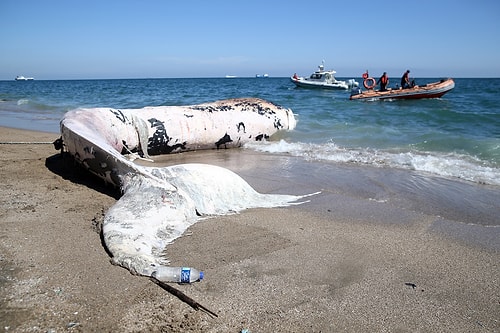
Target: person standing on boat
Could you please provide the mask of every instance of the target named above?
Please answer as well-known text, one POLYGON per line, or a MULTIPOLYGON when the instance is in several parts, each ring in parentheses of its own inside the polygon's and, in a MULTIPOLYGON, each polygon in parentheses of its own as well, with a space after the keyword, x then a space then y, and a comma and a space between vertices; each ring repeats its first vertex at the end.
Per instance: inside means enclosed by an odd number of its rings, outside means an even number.
POLYGON ((411 86, 409 76, 410 70, 406 70, 406 71, 403 75, 401 79, 401 86, 403 89, 410 88, 411 86))
POLYGON ((362 74, 362 78, 365 79, 369 78, 369 74, 367 69, 366 72, 362 74))
POLYGON ((387 90, 387 86, 389 82, 389 80, 386 72, 384 72, 382 76, 381 76, 377 82, 377 84, 380 84, 380 91, 385 91, 387 90))

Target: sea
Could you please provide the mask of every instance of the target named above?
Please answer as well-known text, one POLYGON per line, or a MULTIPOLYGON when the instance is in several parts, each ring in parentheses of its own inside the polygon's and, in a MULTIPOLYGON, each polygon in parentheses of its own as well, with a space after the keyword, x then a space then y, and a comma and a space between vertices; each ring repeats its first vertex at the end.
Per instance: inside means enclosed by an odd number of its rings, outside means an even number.
MULTIPOLYGON (((200 78, 64 80, 0 81, 0 126, 59 133, 59 122, 66 111, 81 107, 140 108, 145 106, 188 105, 230 98, 247 97, 258 97, 291 109, 299 120, 295 130, 278 135, 265 145, 250 145, 252 149, 271 153, 288 154, 312 161, 415 170, 439 176, 459 179, 479 184, 500 186, 500 79, 455 78, 455 89, 438 99, 373 101, 349 101, 349 91, 318 90, 295 87, 289 78, 271 78, 200 78)), ((437 81, 441 78, 416 78, 416 84, 422 84, 437 81)))
MULTIPOLYGON (((186 78, 0 81, 0 126, 54 133, 54 140, 59 137, 59 123, 65 112, 79 107, 141 108, 147 106, 192 105, 224 99, 246 97, 262 98, 292 110, 298 121, 295 130, 275 134, 266 142, 246 144, 242 150, 249 149, 260 156, 271 156, 277 160, 289 157, 281 166, 281 177, 291 184, 304 184, 298 189, 321 190, 331 193, 339 191, 347 197, 390 204, 397 203, 401 208, 435 216, 436 222, 431 226, 457 238, 478 239, 478 243, 500 252, 500 79, 461 78, 455 79, 455 88, 439 99, 367 101, 350 101, 350 91, 319 90, 295 87, 289 78, 239 78, 186 78), (291 163, 291 159, 302 162, 301 166, 291 163)), ((435 82, 443 78, 415 78, 416 84, 435 82)), ((325 208, 316 204, 322 201, 316 198, 307 208, 320 210, 325 208)), ((362 206, 366 219, 370 218, 370 211, 362 206)), ((240 176, 254 177, 241 170, 240 176)), ((388 220, 400 221, 397 214, 388 220)))

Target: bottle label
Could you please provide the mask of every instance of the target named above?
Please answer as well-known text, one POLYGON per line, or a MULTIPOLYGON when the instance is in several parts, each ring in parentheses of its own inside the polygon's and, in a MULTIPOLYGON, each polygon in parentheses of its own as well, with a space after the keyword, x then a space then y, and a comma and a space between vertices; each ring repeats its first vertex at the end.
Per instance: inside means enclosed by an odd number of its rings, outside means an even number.
POLYGON ((180 282, 183 283, 190 283, 190 275, 191 271, 190 268, 184 267, 182 267, 181 272, 180 282))

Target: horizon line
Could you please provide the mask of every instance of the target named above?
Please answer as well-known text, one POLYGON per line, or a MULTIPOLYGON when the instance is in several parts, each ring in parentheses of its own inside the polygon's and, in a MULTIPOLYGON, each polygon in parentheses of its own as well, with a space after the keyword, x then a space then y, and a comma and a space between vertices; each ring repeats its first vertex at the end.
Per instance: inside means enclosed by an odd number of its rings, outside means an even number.
MULTIPOLYGON (((236 76, 217 76, 195 77, 127 77, 119 78, 121 77, 113 78, 63 78, 43 79, 39 79, 33 78, 32 80, 22 81, 24 80, 18 81, 14 79, 0 79, 0 81, 11 81, 22 82, 45 81, 55 81, 88 80, 126 80, 167 79, 225 79, 229 80, 234 79, 258 79, 263 80, 272 78, 277 79, 289 78, 292 76, 270 76, 266 77, 246 76, 236 76)), ((500 79, 500 77, 475 76, 471 77, 463 77, 441 76, 424 76, 420 77, 412 77, 415 79, 426 79, 428 78, 432 79, 441 78, 464 79, 500 79)), ((362 79, 359 75, 357 76, 335 76, 338 78, 353 78, 351 77, 362 79)))

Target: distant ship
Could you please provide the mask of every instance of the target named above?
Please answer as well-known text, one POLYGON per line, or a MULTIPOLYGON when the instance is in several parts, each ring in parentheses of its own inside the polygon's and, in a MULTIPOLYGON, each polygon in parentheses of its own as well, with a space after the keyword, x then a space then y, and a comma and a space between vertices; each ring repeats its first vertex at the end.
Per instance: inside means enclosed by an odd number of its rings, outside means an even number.
POLYGON ((26 81, 33 80, 35 79, 31 77, 17 76, 16 76, 15 80, 18 81, 26 81))
POLYGON ((224 77, 229 78, 237 78, 237 76, 233 75, 227 75, 224 77))
POLYGON ((259 78, 268 78, 269 76, 267 73, 262 75, 260 74, 256 74, 256 76, 254 77, 259 78))

